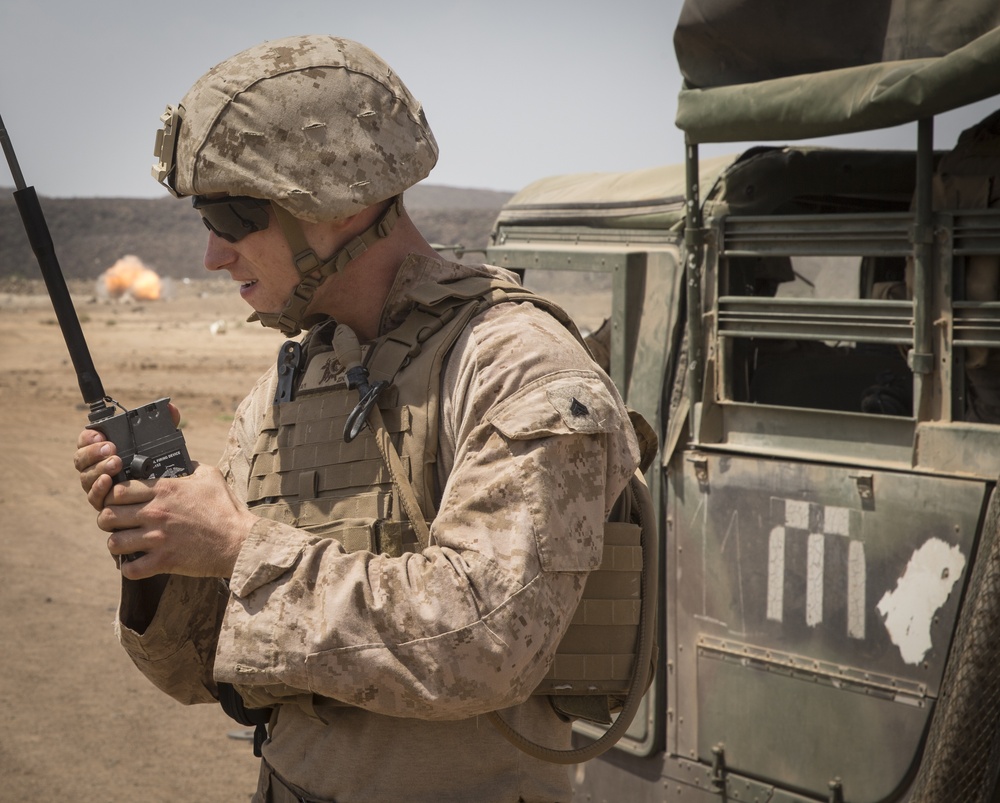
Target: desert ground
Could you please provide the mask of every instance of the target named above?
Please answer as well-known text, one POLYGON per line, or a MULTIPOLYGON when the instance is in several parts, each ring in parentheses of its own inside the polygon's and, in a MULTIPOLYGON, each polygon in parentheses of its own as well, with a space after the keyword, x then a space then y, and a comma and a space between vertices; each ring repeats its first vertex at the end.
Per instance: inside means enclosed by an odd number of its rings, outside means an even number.
MULTIPOLYGON (((71 463, 77 435, 87 420, 76 378, 50 302, 41 286, 0 293, 0 411, 7 434, 7 458, 0 462, 0 642, 3 646, 0 703, 5 714, 0 732, 0 801, 198 801, 204 803, 248 801, 256 785, 257 765, 249 742, 234 737, 245 731, 214 705, 184 707, 159 692, 140 675, 115 640, 113 629, 120 580, 71 463)), ((221 452, 234 409, 253 381, 270 364, 283 340, 281 334, 244 321, 248 311, 231 282, 203 280, 174 284, 163 301, 126 303, 99 297, 88 284, 73 286, 73 298, 94 361, 107 393, 129 409, 168 395, 181 410, 183 431, 192 459, 214 464, 221 452)), ((598 292, 586 309, 607 305, 598 292)), ((601 317, 591 313, 583 325, 598 325, 601 317)))
MULTIPOLYGON (((0 466, 0 645, 0 706, 4 712, 0 736, 0 801, 197 801, 205 803, 249 800, 256 785, 257 761, 248 742, 230 737, 243 730, 216 706, 184 707, 157 691, 138 672, 116 642, 112 628, 120 580, 71 465, 77 434, 87 420, 75 376, 47 295, 1 293, 0 298, 0 408, 7 433, 8 457, 0 466)), ((214 463, 222 448, 234 408, 253 380, 270 363, 282 341, 281 334, 244 322, 248 311, 231 283, 176 284, 171 299, 145 303, 102 302, 86 289, 73 295, 94 362, 109 394, 129 408, 169 395, 183 413, 182 427, 192 459, 214 463)))

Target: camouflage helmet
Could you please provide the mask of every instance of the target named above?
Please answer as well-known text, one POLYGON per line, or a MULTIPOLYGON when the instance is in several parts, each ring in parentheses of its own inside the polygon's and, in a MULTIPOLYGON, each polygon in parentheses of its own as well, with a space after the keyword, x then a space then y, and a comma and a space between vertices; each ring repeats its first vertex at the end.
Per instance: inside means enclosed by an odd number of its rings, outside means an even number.
POLYGON ((240 52, 211 69, 190 88, 177 108, 168 107, 157 141, 158 162, 152 174, 177 197, 221 193, 271 200, 298 218, 314 222, 342 219, 397 195, 427 176, 437 161, 438 149, 421 107, 389 66, 369 48, 348 39, 312 34, 269 41, 240 52))

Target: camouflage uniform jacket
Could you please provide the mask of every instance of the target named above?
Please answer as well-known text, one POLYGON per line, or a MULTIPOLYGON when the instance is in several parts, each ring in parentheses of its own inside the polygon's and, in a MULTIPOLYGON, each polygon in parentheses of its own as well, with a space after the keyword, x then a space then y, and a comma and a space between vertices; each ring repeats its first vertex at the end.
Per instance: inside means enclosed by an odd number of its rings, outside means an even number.
MULTIPOLYGON (((118 636, 139 668, 161 689, 185 703, 213 701, 216 681, 232 683, 264 699, 288 698, 273 717, 263 756, 281 776, 317 798, 344 801, 558 801, 570 798, 567 769, 528 757, 502 739, 482 714, 499 709, 511 725, 531 739, 555 747, 569 746, 570 728, 541 696, 531 697, 578 603, 588 570, 599 560, 603 519, 638 463, 638 447, 614 385, 558 321, 531 303, 501 303, 475 317, 451 349, 442 373, 437 474, 441 492, 427 550, 397 557, 346 551, 340 542, 270 520, 259 520, 239 554, 228 592, 218 580, 171 577, 151 624, 140 634, 129 628, 130 590, 124 588, 118 636), (569 374, 585 385, 600 424, 583 433, 553 413, 552 388, 569 374)), ((235 492, 245 500, 254 445, 275 391, 275 371, 263 376, 239 409, 220 466, 235 492)), ((383 313, 381 332, 392 330, 404 320, 416 286, 474 275, 513 277, 489 266, 468 267, 412 255, 402 266, 383 313)))

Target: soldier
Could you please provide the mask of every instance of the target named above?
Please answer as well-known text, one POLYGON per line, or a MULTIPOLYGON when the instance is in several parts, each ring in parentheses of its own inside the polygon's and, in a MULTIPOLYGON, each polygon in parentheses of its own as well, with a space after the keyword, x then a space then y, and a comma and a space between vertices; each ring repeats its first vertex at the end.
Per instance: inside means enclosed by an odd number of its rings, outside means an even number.
POLYGON ((567 747, 571 728, 543 696, 532 696, 581 597, 586 575, 600 562, 603 521, 639 461, 637 444, 620 397, 554 307, 525 293, 506 270, 445 262, 418 232, 402 204, 402 192, 429 174, 438 150, 421 108, 385 62, 361 44, 325 35, 265 42, 222 62, 197 81, 177 108, 167 110, 157 173, 175 196, 192 198, 209 231, 205 268, 228 271, 262 324, 305 337, 282 346, 279 364, 259 380, 239 407, 218 470, 199 464, 190 477, 111 484, 122 465, 111 444, 89 429, 80 435, 75 463, 124 580, 116 631, 138 668, 160 689, 186 704, 224 700, 229 711, 267 721, 256 801, 562 801, 571 797, 566 769, 526 756, 502 739, 483 715, 495 711, 532 740, 567 747))

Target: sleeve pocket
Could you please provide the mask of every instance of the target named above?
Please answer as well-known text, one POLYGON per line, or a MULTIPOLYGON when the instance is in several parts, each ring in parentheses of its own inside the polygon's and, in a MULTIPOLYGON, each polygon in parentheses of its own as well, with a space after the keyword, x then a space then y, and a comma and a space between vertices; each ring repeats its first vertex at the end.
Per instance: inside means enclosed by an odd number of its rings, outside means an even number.
POLYGON ((592 372, 580 371, 564 371, 532 382, 506 399, 487 415, 486 419, 507 438, 513 440, 526 440, 558 434, 593 434, 610 432, 618 426, 618 408, 601 379, 592 372))
POLYGON ((585 572, 596 568, 601 562, 607 474, 606 434, 621 425, 618 409, 601 379, 590 371, 566 371, 529 384, 507 399, 485 418, 507 441, 512 454, 518 457, 523 471, 520 489, 531 512, 540 564, 545 571, 585 572))

